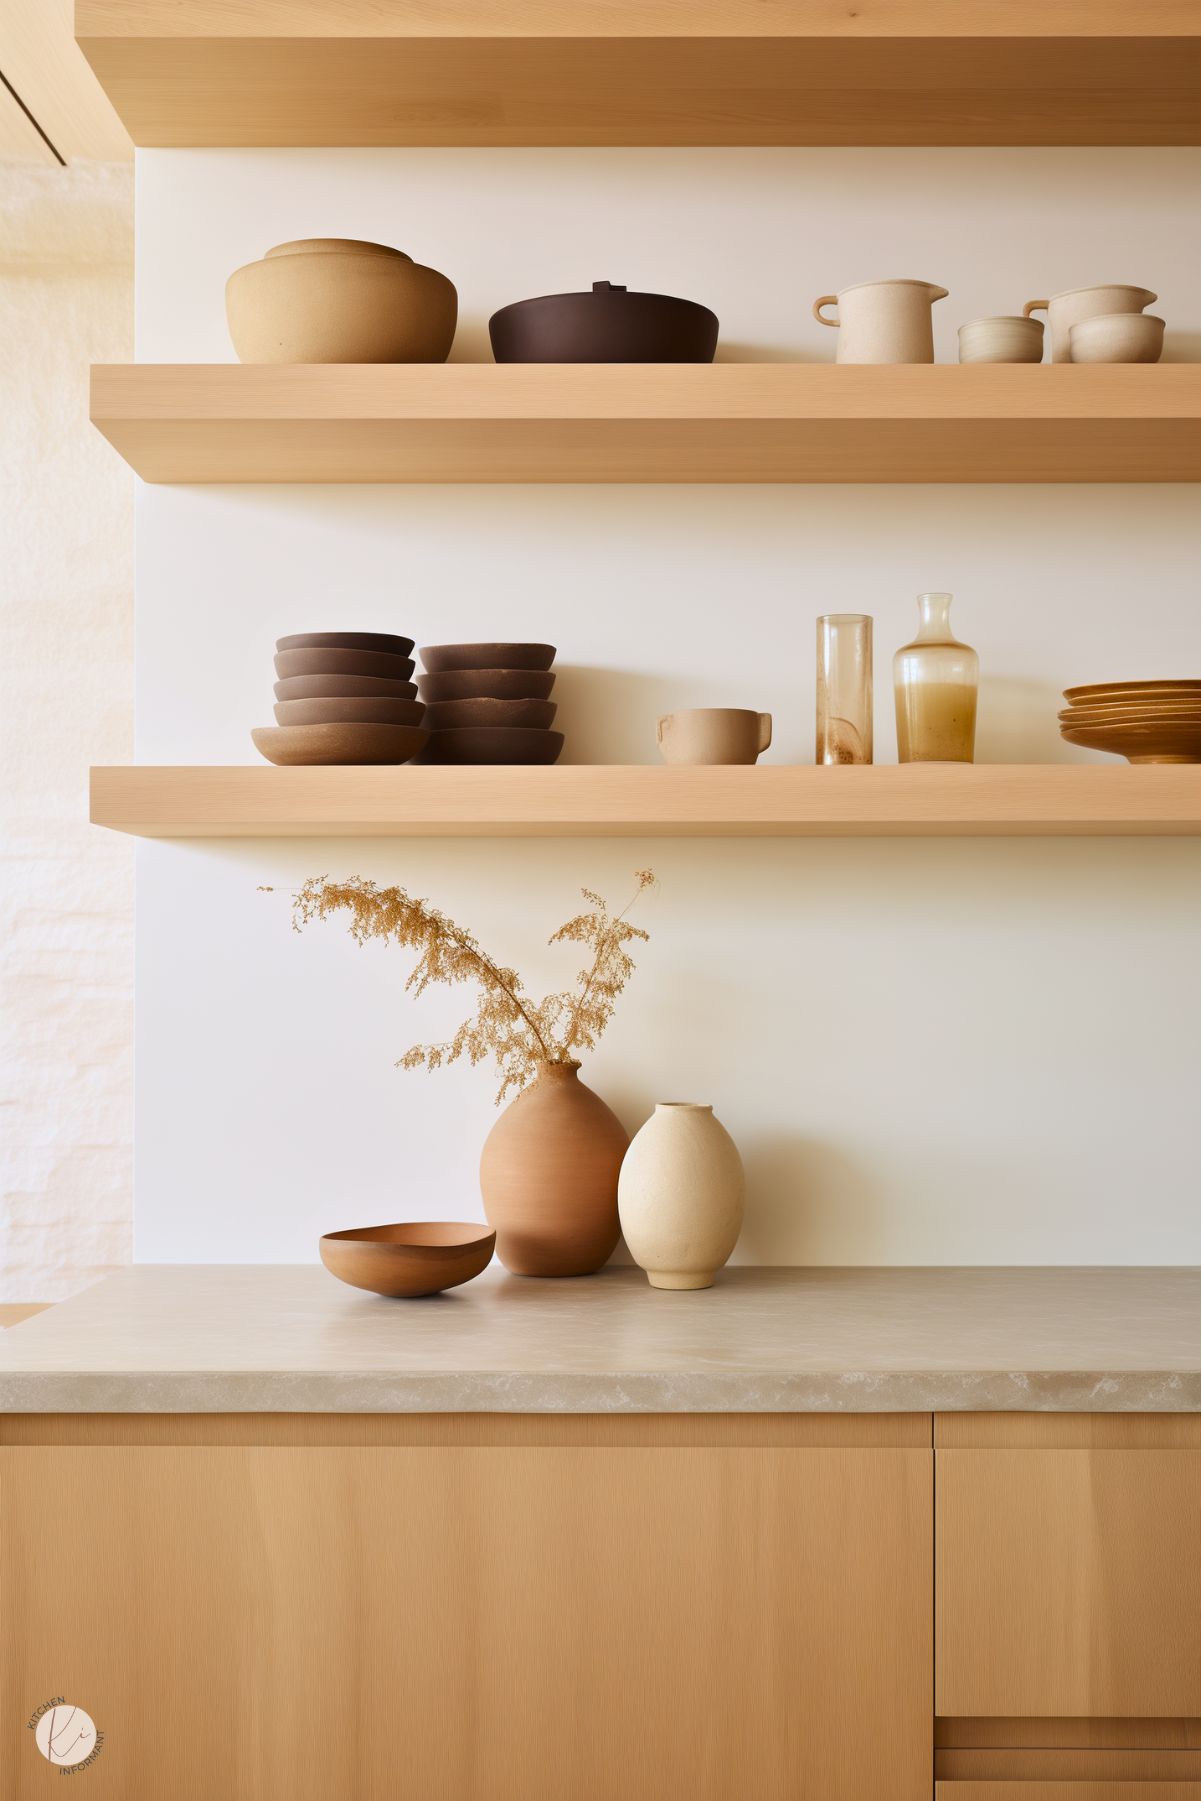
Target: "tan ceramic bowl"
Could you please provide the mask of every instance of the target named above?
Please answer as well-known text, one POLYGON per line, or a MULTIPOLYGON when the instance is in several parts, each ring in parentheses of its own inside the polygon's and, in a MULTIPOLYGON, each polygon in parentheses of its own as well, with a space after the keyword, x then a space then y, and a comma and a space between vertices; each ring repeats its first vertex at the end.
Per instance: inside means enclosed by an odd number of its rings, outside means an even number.
POLYGON ((372 723, 327 722, 307 725, 280 725, 255 729, 250 733, 255 747, 266 760, 278 766, 293 767, 371 765, 399 765, 407 762, 426 745, 430 733, 419 727, 372 723))
POLYGON ((343 1230, 322 1236, 318 1245, 322 1262, 333 1275, 347 1284, 388 1297, 408 1298, 432 1294, 465 1283, 481 1273, 492 1258, 496 1237, 495 1232, 480 1224, 455 1222, 402 1222, 393 1224, 343 1230))
POLYGON ((457 291, 446 277, 390 247, 359 240, 309 239, 277 245, 262 258, 233 272, 226 285, 227 320, 234 347, 242 363, 442 363, 449 354, 457 320, 457 291))
POLYGON ((1004 316, 975 320, 958 327, 959 363, 1040 363, 1043 355, 1044 331, 1043 321, 1017 316, 1004 316))
POLYGON ((1141 313, 1116 313, 1093 316, 1072 325, 1069 333, 1070 361, 1074 363, 1156 363, 1162 354, 1165 326, 1164 319, 1141 313))

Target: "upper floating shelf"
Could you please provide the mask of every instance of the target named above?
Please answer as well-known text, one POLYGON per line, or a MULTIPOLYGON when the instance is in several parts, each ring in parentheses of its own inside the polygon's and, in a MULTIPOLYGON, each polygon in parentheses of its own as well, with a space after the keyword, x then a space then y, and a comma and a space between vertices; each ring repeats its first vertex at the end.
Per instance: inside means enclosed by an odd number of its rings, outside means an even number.
POLYGON ((746 363, 708 365, 128 365, 92 369, 92 420, 140 476, 151 482, 426 482, 430 483, 649 482, 1164 482, 1201 480, 1201 369, 1190 365, 1040 366, 847 366, 746 363))
POLYGON ((535 836, 819 836, 1201 835, 1201 767, 1115 765, 922 765, 833 768, 774 765, 756 767, 570 766, 554 767, 392 767, 146 766, 94 768, 91 773, 91 821, 144 837, 315 836, 484 837, 535 836))
POLYGON ((77 40, 137 145, 1186 145, 1201 142, 1201 11, 1193 0, 504 0, 200 0, 76 0, 77 40))

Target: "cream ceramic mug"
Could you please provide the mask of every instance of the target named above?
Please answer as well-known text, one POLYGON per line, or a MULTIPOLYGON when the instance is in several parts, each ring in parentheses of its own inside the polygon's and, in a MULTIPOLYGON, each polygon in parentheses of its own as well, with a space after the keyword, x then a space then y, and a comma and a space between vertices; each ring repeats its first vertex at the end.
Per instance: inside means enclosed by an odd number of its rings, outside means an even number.
POLYGON ((770 714, 741 709, 708 708, 681 711, 659 719, 657 729, 658 744, 664 758, 669 764, 710 765, 754 764, 759 754, 770 746, 772 738, 772 718, 770 714))
POLYGON ((948 294, 946 289, 927 282, 906 279, 861 283, 814 301, 813 314, 820 324, 838 328, 837 363, 878 364, 933 363, 932 304, 948 294), (839 319, 825 318, 822 308, 838 304, 839 319))
POLYGON ((1047 310, 1051 339, 1051 363, 1071 362, 1070 335, 1071 327, 1090 317, 1123 313, 1137 314, 1159 297, 1154 292, 1124 284, 1066 290, 1047 299, 1027 301, 1022 316, 1029 318, 1034 311, 1047 310))

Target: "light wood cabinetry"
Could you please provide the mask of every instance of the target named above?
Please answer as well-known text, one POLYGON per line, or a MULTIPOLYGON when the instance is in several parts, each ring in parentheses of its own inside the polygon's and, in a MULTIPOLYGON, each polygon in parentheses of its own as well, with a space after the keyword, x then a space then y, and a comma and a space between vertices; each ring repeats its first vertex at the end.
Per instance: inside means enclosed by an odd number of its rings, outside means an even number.
POLYGON ((729 767, 575 766, 540 768, 153 766, 94 768, 91 775, 91 819, 97 824, 147 837, 278 836, 812 836, 1195 835, 1201 832, 1201 769, 1183 766, 1133 767, 1116 763, 1101 765, 922 765, 823 768, 800 766, 729 767))
POLYGON ((1190 365, 991 365, 875 366, 722 362, 712 365, 131 365, 92 368, 91 420, 139 475, 150 482, 669 483, 1157 482, 1201 480, 1201 391, 1190 365))
POLYGON ((1061 1781, 1052 1779, 1025 1781, 939 1781, 935 1788, 936 1801, 1201 1801, 1201 1782, 1166 1780, 1103 1780, 1061 1781))
MULTIPOLYGON (((898 1448, 891 1423, 876 1446, 870 1420, 836 1446, 728 1442, 640 1448, 607 1441, 603 1420, 594 1446, 471 1442, 362 1446, 112 1444, 9 1446, 0 1451, 4 1624, 1 1710, 10 1723, 58 1693, 87 1708, 107 1739, 85 1780, 96 1801, 389 1801, 402 1792, 427 1801, 684 1801, 737 1795, 745 1801, 930 1801, 932 1481, 928 1415, 925 1448, 898 1448)), ((3 1801, 43 1794, 48 1771, 34 1753, 6 1760, 3 1801)))
MULTIPOLYGON (((1032 1449, 1023 1438, 1054 1433, 1001 1415, 990 1428, 977 1428, 977 1448, 937 1451, 936 1706, 940 1716, 1069 1716, 1195 1719, 1201 1715, 1201 1449, 1150 1448, 1146 1415, 1129 1428, 1138 1448, 1120 1449, 1120 1419, 1102 1435, 1109 1448, 1081 1448, 1069 1415, 1061 1444, 1032 1449)), ((1180 1428, 1169 1418, 1164 1429, 1168 1444, 1179 1444, 1180 1428)))
POLYGON ((77 0, 76 27, 81 45, 138 145, 323 145, 1024 144, 1042 145, 1195 144, 1198 15, 1191 0, 887 0, 887 4, 850 6, 840 0, 453 0, 157 0, 77 0))

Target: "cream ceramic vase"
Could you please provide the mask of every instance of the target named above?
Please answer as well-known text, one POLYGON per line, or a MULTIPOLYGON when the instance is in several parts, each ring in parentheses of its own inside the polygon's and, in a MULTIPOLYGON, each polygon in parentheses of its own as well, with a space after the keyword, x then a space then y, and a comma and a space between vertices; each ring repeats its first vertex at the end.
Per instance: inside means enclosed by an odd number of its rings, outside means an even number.
POLYGON ((741 1160, 733 1140, 714 1115, 711 1105, 661 1102, 630 1144, 619 1175, 618 1200, 621 1228, 634 1261, 646 1271, 651 1286, 667 1289, 708 1288, 734 1249, 743 1222, 746 1184, 741 1160))
POLYGON ((813 316, 824 325, 838 328, 837 363, 878 364, 933 363, 932 303, 947 296, 946 288, 917 280, 891 280, 857 284, 834 295, 823 296, 814 303, 813 316), (838 305, 839 318, 825 318, 822 308, 838 305))
POLYGON ((457 292, 446 276, 389 247, 358 240, 315 239, 281 243, 259 260, 234 271, 226 285, 226 307, 231 339, 243 363, 444 363, 450 351, 457 321, 457 292))
POLYGON ((1065 363, 1072 361, 1070 336, 1072 327, 1083 320, 1097 316, 1124 313, 1139 314, 1159 297, 1152 292, 1126 283, 1065 291, 1046 299, 1028 301, 1023 310, 1024 316, 1043 310, 1047 311, 1050 330, 1050 362, 1065 363))
POLYGON ((608 1260, 618 1241, 617 1182, 629 1138, 622 1124, 600 1097, 578 1080, 579 1063, 541 1063, 536 1079, 503 1111, 484 1144, 479 1170, 485 1216, 497 1235, 497 1254, 508 1271, 524 1276, 565 1277, 593 1273, 608 1260))

